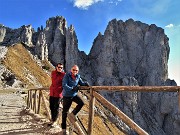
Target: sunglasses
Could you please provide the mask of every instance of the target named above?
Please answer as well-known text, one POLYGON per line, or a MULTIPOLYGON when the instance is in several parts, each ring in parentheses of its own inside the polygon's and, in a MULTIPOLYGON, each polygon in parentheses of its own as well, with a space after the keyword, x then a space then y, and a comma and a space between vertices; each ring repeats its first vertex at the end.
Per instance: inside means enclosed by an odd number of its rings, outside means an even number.
POLYGON ((56 68, 63 69, 63 67, 62 67, 58 67, 56 68))
POLYGON ((77 72, 79 70, 73 69, 72 70, 77 72))

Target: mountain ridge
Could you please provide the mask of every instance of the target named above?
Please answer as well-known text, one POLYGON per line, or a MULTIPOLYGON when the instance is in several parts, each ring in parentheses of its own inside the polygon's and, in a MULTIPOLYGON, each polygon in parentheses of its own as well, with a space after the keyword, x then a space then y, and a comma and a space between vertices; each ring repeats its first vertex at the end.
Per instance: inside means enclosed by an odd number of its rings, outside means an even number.
MULTIPOLYGON (((60 16, 49 18, 46 23, 46 27, 34 32, 31 26, 24 26, 17 30, 12 31, 8 30, 6 34, 4 28, 0 27, 1 45, 6 45, 18 42, 22 42, 28 47, 32 54, 43 60, 47 60, 54 64, 61 61, 65 67, 65 71, 69 71, 69 70, 73 64, 77 64, 79 66, 82 77, 90 82, 91 85, 111 85, 115 86, 119 85, 134 86, 173 86, 177 85, 175 81, 168 78, 168 62, 170 49, 169 44, 169 40, 163 29, 153 24, 149 25, 129 18, 127 21, 118 20, 114 19, 108 23, 107 27, 104 34, 99 33, 95 39, 89 55, 87 55, 83 52, 79 51, 78 46, 78 39, 73 25, 67 28, 67 23, 64 17, 60 16)), ((174 113, 179 116, 177 108, 171 107, 178 103, 178 97, 177 93, 165 93, 161 92, 153 93, 139 93, 135 92, 131 93, 127 92, 115 92, 112 94, 108 92, 101 92, 102 95, 124 112, 144 129, 149 133, 154 135, 175 134, 179 131, 180 127, 179 122, 180 121, 179 117, 174 118, 174 113), (170 97, 171 100, 167 102, 170 97)), ((125 130, 130 133, 129 129, 125 126, 125 130)))

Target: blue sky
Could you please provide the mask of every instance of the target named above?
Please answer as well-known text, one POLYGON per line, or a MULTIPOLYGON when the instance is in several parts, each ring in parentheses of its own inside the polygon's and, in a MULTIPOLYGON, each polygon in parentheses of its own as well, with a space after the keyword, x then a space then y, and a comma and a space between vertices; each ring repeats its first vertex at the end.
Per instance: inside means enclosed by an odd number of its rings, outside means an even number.
POLYGON ((106 27, 109 21, 115 18, 118 20, 122 20, 125 21, 130 18, 134 19, 134 20, 149 24, 155 24, 159 27, 162 27, 169 38, 170 52, 170 56, 168 65, 169 67, 169 78, 174 80, 180 85, 180 46, 180 6, 179 8, 180 2, 179 0, 0 0, 0 24, 3 24, 8 27, 13 28, 18 28, 23 25, 27 25, 31 24, 35 30, 42 25, 45 27, 46 19, 47 21, 50 17, 61 16, 65 17, 68 23, 68 26, 73 23, 78 39, 79 49, 86 52, 88 54, 92 45, 94 38, 97 36, 98 32, 104 33, 106 27))

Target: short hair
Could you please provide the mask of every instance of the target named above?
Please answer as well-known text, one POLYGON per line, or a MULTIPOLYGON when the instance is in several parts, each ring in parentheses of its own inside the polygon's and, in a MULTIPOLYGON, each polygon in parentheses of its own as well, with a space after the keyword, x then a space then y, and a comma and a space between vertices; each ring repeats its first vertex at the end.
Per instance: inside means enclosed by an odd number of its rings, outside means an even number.
POLYGON ((73 67, 77 67, 78 69, 80 68, 76 65, 74 65, 70 68, 72 69, 73 67))
POLYGON ((56 67, 59 65, 64 65, 62 63, 58 63, 57 62, 56 67))

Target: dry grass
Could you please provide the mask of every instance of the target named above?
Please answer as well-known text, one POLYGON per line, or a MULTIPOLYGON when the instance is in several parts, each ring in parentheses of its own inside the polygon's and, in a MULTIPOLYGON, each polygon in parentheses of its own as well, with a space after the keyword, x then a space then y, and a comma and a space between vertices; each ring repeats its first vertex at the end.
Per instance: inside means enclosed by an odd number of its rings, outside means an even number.
POLYGON ((49 87, 51 82, 51 78, 50 77, 47 73, 42 70, 42 67, 38 66, 38 65, 32 58, 29 53, 22 44, 16 44, 18 45, 10 46, 8 49, 8 51, 5 59, 3 62, 4 65, 15 74, 17 78, 21 81, 29 88, 35 87, 34 86, 33 81, 37 82, 37 84, 41 84, 44 87, 49 87), (32 78, 33 80, 29 81, 31 80, 27 79, 30 75, 35 77, 34 78, 32 78))
MULTIPOLYGON (((119 129, 118 128, 116 125, 107 119, 102 118, 96 111, 95 114, 93 122, 93 135, 106 135, 110 134, 117 135, 125 135, 125 133, 119 129)), ((88 91, 82 91, 82 94, 86 96, 87 98, 88 96, 88 100, 85 101, 85 104, 82 109, 81 112, 83 112, 83 114, 80 113, 79 116, 80 119, 87 131, 88 127, 88 123, 89 109, 89 98, 90 96, 88 91)), ((100 103, 100 102, 96 100, 95 103, 96 108, 98 108, 103 112, 107 111, 100 103)), ((75 104, 73 104, 72 106, 74 109, 75 105, 75 104)))

